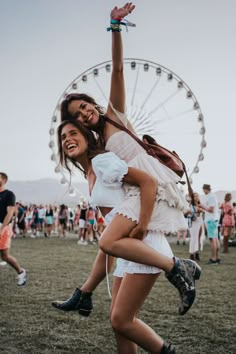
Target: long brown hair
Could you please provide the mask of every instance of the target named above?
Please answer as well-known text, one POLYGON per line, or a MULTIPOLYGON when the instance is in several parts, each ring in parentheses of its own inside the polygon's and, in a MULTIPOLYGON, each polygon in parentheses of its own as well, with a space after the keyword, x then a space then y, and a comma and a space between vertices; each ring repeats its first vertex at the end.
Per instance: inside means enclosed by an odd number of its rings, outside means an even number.
POLYGON ((59 164, 70 172, 70 176, 72 173, 71 163, 73 165, 81 171, 84 175, 85 178, 86 176, 86 172, 83 168, 79 162, 69 157, 64 153, 62 145, 61 137, 62 129, 68 124, 72 124, 75 128, 79 130, 82 135, 83 135, 88 144, 87 155, 88 153, 88 159, 90 160, 94 157, 101 153, 105 152, 104 148, 103 148, 99 142, 95 137, 94 133, 92 132, 81 123, 78 121, 74 119, 70 120, 64 120, 59 126, 57 130, 58 151, 59 157, 59 164))
POLYGON ((69 112, 68 108, 70 103, 77 100, 82 100, 95 106, 99 113, 99 119, 97 125, 93 127, 93 129, 98 135, 98 139, 101 145, 105 146, 104 136, 105 118, 105 114, 104 116, 105 111, 103 107, 96 102, 94 98, 86 94, 82 93, 71 93, 73 94, 68 94, 65 98, 61 103, 61 121, 70 120, 75 119, 69 112))
POLYGON ((224 198, 225 202, 229 202, 232 198, 232 194, 230 193, 226 193, 224 198))

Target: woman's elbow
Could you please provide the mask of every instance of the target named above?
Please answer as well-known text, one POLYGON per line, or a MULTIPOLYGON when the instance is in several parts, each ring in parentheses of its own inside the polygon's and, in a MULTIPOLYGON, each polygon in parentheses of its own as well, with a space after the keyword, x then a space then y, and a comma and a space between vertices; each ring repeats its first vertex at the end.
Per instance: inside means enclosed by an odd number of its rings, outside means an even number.
POLYGON ((157 194, 158 188, 158 183, 156 179, 155 178, 151 178, 150 185, 153 189, 154 190, 156 191, 157 194))

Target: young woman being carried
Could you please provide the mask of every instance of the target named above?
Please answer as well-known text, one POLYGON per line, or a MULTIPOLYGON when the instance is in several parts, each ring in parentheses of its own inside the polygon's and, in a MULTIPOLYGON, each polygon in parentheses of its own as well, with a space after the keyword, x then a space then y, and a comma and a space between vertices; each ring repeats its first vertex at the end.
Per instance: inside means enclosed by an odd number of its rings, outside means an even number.
MULTIPOLYGON (((107 117, 116 122, 132 129, 125 113, 125 94, 123 70, 123 54, 121 33, 118 27, 111 24, 112 32, 112 57, 113 65, 111 81, 110 99, 105 116, 102 109, 94 99, 84 94, 74 94, 68 95, 61 105, 61 121, 72 120, 79 121, 84 125, 98 133, 100 142, 103 142, 107 151, 112 151, 129 165, 149 174, 158 182, 158 205, 166 208, 165 213, 157 213, 154 219, 160 226, 164 218, 164 225, 166 225, 165 217, 169 222, 167 231, 175 231, 180 226, 175 223, 176 217, 171 215, 177 211, 182 214, 186 204, 184 199, 176 184, 180 178, 171 170, 152 157, 127 133, 118 129, 105 119, 107 117)), ((193 303, 195 296, 195 288, 194 281, 200 274, 200 268, 195 262, 169 257, 164 257, 156 252, 150 257, 150 250, 144 243, 137 239, 124 237, 126 230, 116 229, 120 222, 120 215, 116 215, 111 224, 105 229, 100 245, 105 252, 117 257, 123 257, 129 260, 158 267, 166 272, 167 279, 178 289, 181 298, 180 309, 180 314, 186 313, 193 303), (126 242, 133 242, 131 249, 126 242), (136 241, 137 248, 133 247, 136 241)), ((76 289, 73 295, 67 301, 54 301, 53 306, 61 310, 67 311, 80 310, 86 308, 89 314, 92 309, 91 294, 106 275, 106 254, 100 251, 95 261, 91 272, 86 282, 80 289, 76 289)), ((122 9, 114 8, 111 12, 111 21, 123 18, 133 11, 134 5, 127 3, 122 9)), ((130 219, 137 222, 138 218, 137 199, 137 194, 133 199, 132 206, 136 212, 136 216, 130 214, 130 219)), ((130 198, 122 204, 126 207, 120 213, 126 215, 133 208, 129 208, 130 198)), ((143 231, 138 232, 138 224, 136 236, 142 238, 143 231)), ((111 266, 113 260, 109 257, 111 266)))

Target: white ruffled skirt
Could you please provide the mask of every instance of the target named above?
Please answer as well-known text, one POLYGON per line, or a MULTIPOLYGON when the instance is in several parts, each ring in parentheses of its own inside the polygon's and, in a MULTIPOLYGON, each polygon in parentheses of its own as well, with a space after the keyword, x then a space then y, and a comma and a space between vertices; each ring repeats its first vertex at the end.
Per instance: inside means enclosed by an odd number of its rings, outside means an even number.
MULTIPOLYGON (((182 211, 176 208, 170 206, 167 201, 160 200, 156 200, 155 206, 152 215, 151 219, 148 225, 148 230, 153 231, 165 233, 173 233, 183 229, 187 229, 187 224, 186 220, 182 211)), ((133 195, 126 195, 119 206, 113 208, 111 212, 106 216, 106 222, 109 223, 116 214, 122 215, 135 222, 138 223, 140 212, 140 193, 133 195)))
MULTIPOLYGON (((161 269, 155 267, 133 262, 118 258, 117 261, 115 270, 113 275, 117 277, 123 277, 125 273, 134 274, 156 274, 161 272, 161 269)), ((160 232, 149 231, 143 242, 155 250, 164 255, 170 257, 174 257, 170 246, 164 234, 160 232)))

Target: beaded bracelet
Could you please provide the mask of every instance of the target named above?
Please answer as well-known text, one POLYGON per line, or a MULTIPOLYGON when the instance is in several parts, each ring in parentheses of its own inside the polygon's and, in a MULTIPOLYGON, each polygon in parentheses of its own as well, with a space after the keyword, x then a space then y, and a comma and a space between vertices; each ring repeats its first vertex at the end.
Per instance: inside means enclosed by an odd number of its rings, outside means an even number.
POLYGON ((107 31, 118 32, 122 32, 121 25, 124 25, 126 28, 127 33, 128 31, 128 26, 132 27, 136 27, 136 24, 132 23, 125 19, 126 20, 118 19, 111 19, 110 22, 110 27, 107 28, 107 31))

